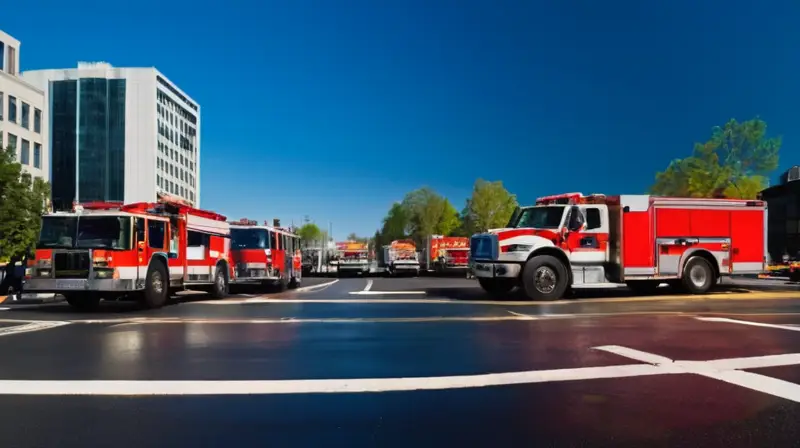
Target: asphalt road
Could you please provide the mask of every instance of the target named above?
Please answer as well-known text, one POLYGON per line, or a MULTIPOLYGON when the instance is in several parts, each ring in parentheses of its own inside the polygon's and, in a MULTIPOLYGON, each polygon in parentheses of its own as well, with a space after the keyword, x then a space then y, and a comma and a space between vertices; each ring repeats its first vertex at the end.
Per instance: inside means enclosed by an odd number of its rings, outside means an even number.
POLYGON ((725 285, 718 294, 696 297, 679 296, 667 290, 652 297, 635 297, 623 290, 602 293, 583 291, 568 300, 534 304, 513 296, 504 301, 488 301, 473 281, 457 278, 349 278, 345 279, 305 279, 303 291, 263 295, 253 292, 215 302, 197 294, 175 298, 171 306, 147 312, 125 303, 105 303, 97 313, 77 313, 64 304, 0 304, 0 446, 167 446, 445 446, 797 446, 800 429, 800 288, 785 283, 744 280, 725 285))

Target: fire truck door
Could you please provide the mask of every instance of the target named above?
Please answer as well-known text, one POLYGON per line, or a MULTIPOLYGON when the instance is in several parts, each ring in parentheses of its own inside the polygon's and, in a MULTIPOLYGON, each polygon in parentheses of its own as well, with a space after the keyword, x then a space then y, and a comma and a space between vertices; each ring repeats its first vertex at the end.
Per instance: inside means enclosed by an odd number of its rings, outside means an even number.
POLYGON ((602 265, 608 261, 608 250, 609 228, 607 206, 603 204, 588 204, 572 207, 570 220, 578 212, 582 215, 583 225, 581 230, 571 231, 567 236, 565 249, 568 253, 572 265, 602 265))

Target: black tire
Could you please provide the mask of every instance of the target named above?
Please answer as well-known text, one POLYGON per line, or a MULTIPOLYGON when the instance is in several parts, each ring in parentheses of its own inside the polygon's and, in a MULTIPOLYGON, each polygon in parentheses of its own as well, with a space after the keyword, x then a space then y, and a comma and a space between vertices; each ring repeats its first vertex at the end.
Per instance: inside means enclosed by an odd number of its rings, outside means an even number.
POLYGON ((635 281, 626 282, 627 287, 636 294, 643 295, 651 295, 656 293, 661 282, 657 280, 656 281, 650 280, 641 280, 635 281))
POLYGON ((708 292, 712 287, 716 281, 713 269, 707 260, 696 255, 688 260, 684 267, 681 282, 684 289, 691 294, 703 294, 708 292))
POLYGON ((288 279, 283 276, 283 273, 279 273, 280 277, 278 281, 274 284, 277 288, 278 292, 282 292, 288 289, 288 279))
POLYGON ((505 299, 517 285, 517 280, 510 278, 478 278, 479 285, 488 295, 495 299, 505 299))
POLYGON ((528 260, 524 266, 522 273, 522 285, 527 296, 532 300, 539 300, 548 301, 561 299, 565 294, 569 286, 569 277, 566 266, 558 259, 549 255, 538 255, 528 260))
POLYGON ((98 294, 66 294, 65 298, 68 304, 79 311, 94 311, 98 309, 101 298, 98 294))
POLYGON ((144 291, 141 298, 141 302, 144 307, 150 309, 160 308, 164 305, 169 297, 169 277, 165 266, 160 262, 155 261, 151 264, 147 272, 144 291))
POLYGON ((229 288, 227 277, 224 270, 223 265, 218 265, 215 271, 214 282, 210 291, 212 298, 217 299, 223 299, 227 296, 229 288))
POLYGON ((791 271, 789 276, 790 282, 800 282, 800 270, 793 270, 795 271, 791 271))

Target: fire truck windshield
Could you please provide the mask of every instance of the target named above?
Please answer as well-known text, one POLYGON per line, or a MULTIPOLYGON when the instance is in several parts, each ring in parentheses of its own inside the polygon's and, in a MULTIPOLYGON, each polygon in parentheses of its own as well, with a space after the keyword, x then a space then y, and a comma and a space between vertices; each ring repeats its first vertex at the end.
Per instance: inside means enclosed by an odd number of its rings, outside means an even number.
POLYGON ((556 229, 558 229, 561 223, 566 206, 538 206, 522 209, 518 216, 517 220, 509 227, 518 228, 556 229))
POLYGON ((266 229, 253 228, 242 229, 238 228, 231 228, 231 242, 232 249, 265 249, 269 248, 268 241, 269 241, 266 229))
POLYGON ((97 248, 127 250, 131 249, 131 218, 126 216, 45 216, 42 220, 42 227, 36 248, 97 248))

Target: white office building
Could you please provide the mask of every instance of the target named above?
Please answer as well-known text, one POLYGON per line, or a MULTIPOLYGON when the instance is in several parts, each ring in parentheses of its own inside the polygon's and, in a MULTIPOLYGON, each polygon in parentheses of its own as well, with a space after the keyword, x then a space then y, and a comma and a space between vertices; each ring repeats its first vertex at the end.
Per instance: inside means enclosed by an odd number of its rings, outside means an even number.
POLYGON ((24 170, 33 176, 49 181, 49 159, 47 127, 46 128, 47 113, 43 91, 24 81, 19 75, 20 53, 20 42, 4 32, 0 30, 0 144, 4 148, 10 145, 15 148, 17 161, 21 163, 24 170))
POLYGON ((56 209, 68 209, 75 200, 83 203, 91 201, 154 202, 159 192, 177 196, 199 207, 200 200, 200 110, 199 105, 155 68, 117 68, 102 62, 92 63, 79 63, 77 68, 26 71, 22 75, 23 79, 42 89, 51 112, 48 127, 51 135, 53 204, 56 209))

